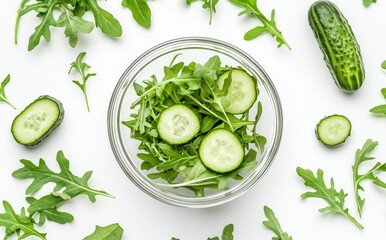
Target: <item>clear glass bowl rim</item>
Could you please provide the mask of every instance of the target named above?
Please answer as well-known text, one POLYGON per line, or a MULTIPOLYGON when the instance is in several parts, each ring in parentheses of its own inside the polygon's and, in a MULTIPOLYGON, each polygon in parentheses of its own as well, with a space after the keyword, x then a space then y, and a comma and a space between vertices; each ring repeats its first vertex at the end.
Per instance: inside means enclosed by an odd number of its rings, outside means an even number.
POLYGON ((119 79, 115 87, 109 104, 107 116, 107 126, 109 139, 112 150, 117 162, 130 180, 145 193, 158 200, 165 203, 176 206, 194 208, 200 208, 216 206, 230 201, 242 195, 254 186, 263 176, 271 166, 279 147, 281 140, 283 128, 283 113, 280 98, 272 81, 266 72, 256 60, 244 51, 233 45, 217 39, 202 37, 184 37, 170 40, 159 44, 149 49, 132 62, 119 79), (136 168, 128 156, 124 154, 124 150, 120 139, 119 126, 121 123, 119 116, 121 101, 125 88, 135 80, 128 79, 128 76, 137 70, 141 66, 147 64, 149 59, 152 61, 166 53, 163 51, 179 46, 180 48, 186 44, 190 49, 192 46, 209 48, 216 51, 220 48, 238 55, 259 72, 264 82, 268 87, 268 94, 273 105, 275 115, 276 125, 274 133, 272 146, 266 154, 266 159, 262 162, 263 166, 260 171, 256 171, 229 193, 214 197, 203 197, 191 198, 174 195, 160 189, 149 183, 150 179, 145 179, 135 171, 142 171, 136 168))

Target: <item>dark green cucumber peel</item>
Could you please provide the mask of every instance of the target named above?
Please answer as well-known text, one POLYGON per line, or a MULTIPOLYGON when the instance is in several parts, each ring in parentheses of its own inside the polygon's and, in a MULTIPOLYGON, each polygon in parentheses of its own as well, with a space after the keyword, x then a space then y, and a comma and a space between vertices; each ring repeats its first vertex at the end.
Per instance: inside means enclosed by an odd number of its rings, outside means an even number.
MULTIPOLYGON (((11 131, 14 138, 16 142, 27 147, 32 147, 36 146, 45 140, 61 123, 64 117, 64 113, 65 113, 63 105, 60 101, 52 97, 47 95, 43 95, 38 98, 28 105, 20 114, 16 116, 12 124, 11 131), (25 141, 17 133, 18 130, 16 126, 18 124, 20 125, 17 121, 22 121, 23 118, 27 111, 39 102, 44 100, 49 101, 54 104, 57 111, 57 116, 55 116, 55 121, 52 122, 44 132, 38 133, 35 132, 36 135, 32 141, 25 141)), ((34 125, 36 123, 35 118, 42 117, 34 115, 36 116, 31 116, 33 123, 29 123, 25 122, 22 124, 24 128, 33 127, 29 125, 33 125, 37 128, 34 130, 38 131, 41 123, 39 118, 38 126, 34 125)))
POLYGON ((343 92, 351 93, 359 89, 363 84, 365 76, 364 66, 359 45, 347 20, 335 4, 328 1, 317 1, 309 8, 308 17, 309 23, 314 33, 324 57, 326 64, 329 69, 336 84, 343 92))

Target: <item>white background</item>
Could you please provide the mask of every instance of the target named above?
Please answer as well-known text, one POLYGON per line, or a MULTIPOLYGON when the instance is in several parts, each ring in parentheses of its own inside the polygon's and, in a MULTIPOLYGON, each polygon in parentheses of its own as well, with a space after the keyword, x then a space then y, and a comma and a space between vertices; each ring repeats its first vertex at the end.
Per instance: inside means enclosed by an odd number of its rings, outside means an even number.
POLYGON ((30 181, 11 178, 11 173, 20 167, 19 159, 25 158, 37 162, 39 158, 44 158, 50 167, 56 169, 55 153, 61 148, 70 160, 72 171, 79 176, 89 170, 95 171, 90 182, 91 187, 105 190, 116 196, 115 200, 99 197, 93 205, 83 195, 60 208, 74 214, 74 223, 63 225, 47 222, 41 230, 48 233, 47 239, 64 240, 81 239, 92 232, 96 224, 104 226, 117 221, 124 229, 124 240, 168 240, 174 236, 186 240, 198 240, 220 235, 224 226, 232 222, 235 227, 234 235, 237 240, 271 239, 272 233, 263 227, 263 206, 268 205, 274 210, 283 228, 297 240, 352 239, 384 239, 383 229, 386 223, 386 190, 378 188, 368 182, 364 183, 366 201, 361 222, 366 228, 362 231, 341 216, 322 215, 316 211, 326 204, 318 199, 301 200, 299 195, 308 190, 295 172, 296 166, 313 169, 324 168, 327 177, 334 177, 337 188, 344 188, 349 194, 346 202, 352 214, 357 217, 353 193, 351 170, 355 151, 369 138, 379 141, 379 146, 373 154, 381 162, 386 162, 386 118, 372 116, 368 111, 373 106, 385 103, 379 90, 386 85, 386 77, 379 65, 386 57, 386 1, 381 1, 367 9, 362 4, 361 0, 334 0, 348 19, 360 44, 367 74, 365 83, 359 91, 351 95, 344 94, 335 85, 325 65, 307 20, 307 11, 312 1, 286 0, 259 1, 260 8, 267 16, 274 7, 278 26, 293 49, 277 48, 275 40, 267 34, 249 42, 243 41, 243 34, 258 23, 255 19, 236 16, 241 9, 224 0, 220 1, 212 25, 208 25, 209 13, 201 9, 200 2, 187 7, 184 0, 159 0, 148 2, 153 12, 151 30, 143 29, 133 21, 130 11, 121 7, 119 1, 100 2, 101 6, 112 12, 121 22, 124 32, 120 39, 112 40, 105 36, 96 28, 90 36, 82 36, 77 47, 73 50, 64 38, 63 29, 52 29, 52 40, 49 45, 44 41, 32 52, 27 52, 28 38, 38 23, 33 13, 21 19, 19 45, 13 45, 13 28, 19 1, 4 1, 0 9, 0 75, 1 81, 9 72, 13 77, 6 89, 7 97, 19 108, 15 110, 0 102, 0 199, 9 201, 17 210, 26 205, 24 192, 30 181), (158 202, 139 190, 123 173, 114 158, 108 141, 106 117, 110 96, 119 77, 132 61, 144 51, 157 44, 170 39, 185 36, 200 36, 217 38, 238 46, 253 56, 266 70, 274 82, 281 97, 284 111, 284 129, 281 146, 271 169, 253 189, 241 197, 224 205, 207 209, 189 209, 174 207, 158 202), (35 149, 27 149, 15 143, 10 132, 11 121, 26 105, 42 94, 49 94, 61 100, 66 108, 66 115, 62 124, 48 140, 35 149), (326 148, 317 141, 313 132, 316 123, 323 117, 335 113, 343 114, 351 119, 353 126, 352 135, 343 146, 333 149, 326 148), (71 82, 74 76, 67 76, 69 65, 82 50, 87 52, 85 60, 98 75, 87 83, 91 112, 87 112, 81 91, 71 82))

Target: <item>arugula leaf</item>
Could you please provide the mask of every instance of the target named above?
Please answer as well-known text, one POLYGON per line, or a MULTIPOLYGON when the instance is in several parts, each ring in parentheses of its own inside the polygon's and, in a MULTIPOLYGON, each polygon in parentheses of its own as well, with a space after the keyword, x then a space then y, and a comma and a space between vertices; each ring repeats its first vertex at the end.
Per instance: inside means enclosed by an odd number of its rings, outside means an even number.
POLYGON ((264 33, 269 33, 275 38, 278 43, 278 48, 285 44, 291 51, 291 48, 282 35, 281 31, 277 27, 275 20, 275 10, 272 10, 270 19, 267 18, 259 9, 257 5, 257 0, 228 0, 238 6, 239 6, 245 9, 238 15, 242 15, 246 14, 254 16, 262 22, 263 26, 258 26, 248 31, 244 36, 244 40, 251 40, 258 37, 264 33))
POLYGON ((39 217, 38 226, 42 226, 45 222, 47 220, 62 224, 73 222, 74 218, 71 214, 64 212, 57 211, 57 207, 64 203, 66 200, 61 197, 50 194, 43 197, 39 199, 36 199, 32 197, 27 197, 26 200, 30 205, 27 210, 30 214, 32 216, 37 213, 39 213, 39 217))
MULTIPOLYGON (((228 224, 228 225, 224 227, 221 238, 221 240, 233 240, 234 238, 233 233, 234 229, 234 225, 232 224, 228 224)), ((211 238, 206 239, 208 240, 220 240, 220 238, 218 237, 213 237, 211 238)), ((172 237, 171 240, 181 240, 178 238, 172 237)))
POLYGON ((376 0, 363 0, 363 3, 365 7, 369 7, 372 3, 376 3, 378 1, 376 0))
POLYGON ((34 225, 31 218, 27 217, 25 213, 25 209, 23 207, 20 214, 16 214, 12 207, 7 201, 3 201, 3 205, 5 210, 5 213, 0 214, 0 226, 4 226, 6 230, 6 234, 3 240, 9 239, 15 232, 18 236, 18 239, 24 239, 30 236, 35 236, 40 239, 46 240, 46 233, 41 233, 34 229, 34 225))
POLYGON ((310 170, 297 167, 296 171, 299 176, 304 179, 304 185, 314 189, 316 192, 307 192, 302 194, 301 197, 302 199, 309 198, 319 198, 325 200, 329 206, 319 209, 319 212, 324 213, 328 213, 342 215, 355 224, 358 228, 362 229, 364 228, 354 217, 349 214, 349 209, 344 207, 345 199, 347 195, 343 190, 338 191, 336 190, 333 178, 332 177, 330 181, 331 187, 327 187, 323 177, 323 171, 319 168, 316 175, 310 170))
POLYGON ((118 223, 116 223, 104 227, 96 226, 96 228, 94 232, 90 235, 82 239, 85 240, 122 240, 123 230, 118 223))
MULTIPOLYGON (((370 112, 375 114, 386 115, 386 104, 382 104, 372 108, 369 110, 370 112)), ((386 88, 382 88, 381 91, 381 93, 386 100, 386 88)))
POLYGON ((150 28, 151 26, 151 11, 146 1, 147 0, 122 0, 122 6, 130 9, 132 13, 133 17, 137 23, 146 28, 150 28))
POLYGON ((365 199, 362 199, 359 194, 359 191, 364 191, 363 187, 361 186, 361 182, 366 179, 372 180, 373 181, 378 178, 374 174, 380 170, 386 171, 386 164, 382 164, 378 162, 367 172, 364 174, 359 174, 359 167, 361 163, 374 159, 373 157, 369 157, 368 154, 374 150, 378 146, 378 142, 368 139, 363 146, 362 149, 357 149, 355 156, 355 162, 352 167, 353 173, 354 191, 356 196, 356 202, 359 215, 362 217, 362 213, 364 202, 365 204, 365 199))
POLYGON ((386 60, 382 62, 381 67, 382 69, 386 69, 386 60))
POLYGON ((278 237, 273 237, 272 240, 292 240, 293 238, 287 233, 283 231, 278 220, 275 215, 273 211, 273 210, 266 206, 264 206, 264 211, 266 218, 267 216, 268 221, 263 221, 264 226, 273 231, 277 236, 278 237))
POLYGON ((31 161, 23 159, 19 161, 25 166, 13 172, 12 176, 16 178, 22 179, 26 179, 30 178, 34 179, 27 189, 25 194, 32 194, 36 192, 43 187, 46 183, 55 183, 56 185, 53 192, 57 192, 63 189, 63 193, 71 197, 74 197, 81 194, 87 195, 91 202, 95 202, 97 195, 113 198, 115 198, 104 191, 100 191, 93 189, 88 186, 88 181, 92 175, 92 171, 87 172, 80 178, 76 176, 70 171, 69 167, 69 161, 65 157, 62 151, 58 151, 57 156, 57 161, 59 165, 61 172, 57 173, 50 170, 43 159, 40 158, 39 165, 34 165, 31 161))
POLYGON ((57 21, 56 26, 59 27, 65 27, 65 32, 64 30, 65 35, 69 38, 69 43, 72 48, 76 47, 78 40, 78 34, 81 33, 90 34, 94 27, 94 25, 92 22, 84 20, 84 19, 75 15, 66 7, 62 5, 61 5, 60 9, 62 13, 57 21))
POLYGON ((87 93, 86 88, 86 83, 90 77, 96 76, 96 73, 91 73, 85 74, 85 70, 89 68, 90 68, 90 66, 83 62, 83 59, 86 54, 86 52, 81 52, 78 56, 75 61, 71 63, 71 66, 68 73, 69 74, 71 73, 72 69, 76 69, 80 75, 82 80, 82 84, 79 80, 73 80, 73 84, 74 82, 81 90, 82 91, 85 98, 87 109, 89 113, 90 111, 90 110, 87 93))
MULTIPOLYGON (((216 13, 216 5, 218 4, 219 0, 201 0, 203 3, 202 8, 204 9, 208 9, 210 13, 209 25, 210 24, 212 23, 213 14, 216 13)), ((189 5, 194 2, 199 0, 186 0, 186 3, 189 5)))
POLYGON ((34 32, 29 39, 28 50, 30 51, 36 47, 39 44, 42 37, 49 43, 51 39, 50 27, 64 27, 64 33, 69 39, 69 43, 71 47, 75 47, 77 44, 79 34, 90 34, 94 27, 94 23, 90 21, 85 20, 84 16, 87 11, 91 11, 93 13, 95 21, 95 25, 101 29, 103 33, 110 37, 120 37, 122 34, 122 28, 118 20, 110 13, 103 9, 97 4, 97 0, 35 0, 32 4, 27 5, 28 0, 21 0, 21 3, 17 13, 15 28, 15 44, 18 44, 18 30, 21 17, 31 12, 36 12, 36 16, 41 19, 40 24, 36 27, 34 32), (59 19, 54 19, 57 13, 59 14, 59 19))
POLYGON ((5 88, 8 83, 9 83, 11 78, 10 74, 8 74, 5 79, 1 82, 0 89, 0 102, 4 102, 6 103, 13 108, 16 109, 16 107, 11 103, 9 101, 6 96, 5 92, 5 88))
POLYGON ((101 29, 101 31, 110 37, 117 38, 115 37, 120 37, 122 34, 122 28, 118 20, 110 13, 102 8, 97 4, 97 0, 85 0, 93 13, 95 21, 96 26, 101 29))
MULTIPOLYGON (((29 37, 28 51, 30 51, 36 47, 39 44, 41 37, 44 37, 47 42, 50 42, 51 38, 51 36, 50 27, 56 25, 56 21, 53 13, 55 8, 58 3, 58 0, 53 0, 48 2, 47 2, 43 9, 47 9, 47 10, 43 12, 39 12, 38 16, 42 18, 42 20, 40 24, 36 27, 34 33, 29 37)), ((38 5, 39 9, 43 6, 38 5)))

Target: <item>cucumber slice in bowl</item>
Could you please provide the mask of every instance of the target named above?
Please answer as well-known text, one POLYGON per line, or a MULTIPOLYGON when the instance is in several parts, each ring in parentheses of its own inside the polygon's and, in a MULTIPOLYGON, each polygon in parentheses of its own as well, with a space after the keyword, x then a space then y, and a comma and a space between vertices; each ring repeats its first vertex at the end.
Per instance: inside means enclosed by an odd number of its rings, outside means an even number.
POLYGON ((215 172, 221 173, 225 173, 230 172, 238 168, 241 164, 243 160, 244 156, 244 148, 238 139, 237 136, 228 130, 224 129, 215 129, 208 133, 203 139, 200 145, 199 150, 199 154, 201 161, 205 167, 215 172))
POLYGON ((27 147, 31 147, 35 146, 39 144, 44 140, 60 125, 64 117, 64 109, 62 104, 59 100, 47 95, 43 95, 45 96, 41 96, 25 108, 14 120, 11 127, 11 131, 14 138, 18 143, 27 147))
POLYGON ((319 121, 316 127, 315 132, 317 137, 324 145, 329 146, 336 146, 343 143, 350 136, 351 132, 351 124, 350 120, 346 117, 342 115, 335 114, 335 115, 328 116, 319 121))
POLYGON ((188 142, 192 139, 199 133, 200 129, 200 122, 196 114, 188 107, 184 105, 178 104, 170 107, 164 110, 160 115, 157 125, 157 130, 159 135, 162 139, 170 144, 174 145, 183 144, 188 142))
POLYGON ((228 90, 228 94, 224 97, 231 104, 225 108, 225 111, 232 114, 239 114, 243 113, 247 111, 252 107, 255 102, 257 98, 257 92, 256 79, 251 76, 243 70, 239 69, 233 69, 226 72, 221 75, 220 76, 217 81, 217 84, 220 89, 223 89, 223 87, 228 78, 230 73, 232 74, 231 77, 232 82, 228 90))

